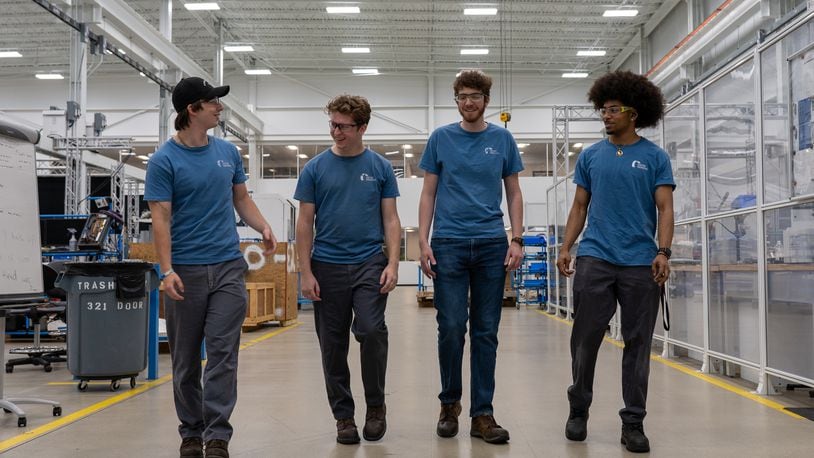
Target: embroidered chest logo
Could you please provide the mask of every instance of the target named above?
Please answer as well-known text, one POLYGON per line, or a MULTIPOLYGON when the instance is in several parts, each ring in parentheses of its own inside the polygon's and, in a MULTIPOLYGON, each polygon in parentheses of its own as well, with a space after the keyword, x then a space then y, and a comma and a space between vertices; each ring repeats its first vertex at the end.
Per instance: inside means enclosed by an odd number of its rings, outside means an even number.
POLYGON ((638 169, 647 171, 648 169, 647 165, 638 160, 634 160, 633 162, 632 160, 631 166, 638 169))
POLYGON ((222 160, 218 160, 217 163, 218 166, 222 168, 233 168, 233 164, 227 161, 222 160))
POLYGON ((488 155, 498 155, 500 154, 499 151, 491 147, 486 147, 484 151, 485 154, 488 155))
POLYGON ((362 173, 360 176, 360 181, 365 182, 375 182, 376 180, 377 179, 373 176, 369 175, 366 173, 362 173))

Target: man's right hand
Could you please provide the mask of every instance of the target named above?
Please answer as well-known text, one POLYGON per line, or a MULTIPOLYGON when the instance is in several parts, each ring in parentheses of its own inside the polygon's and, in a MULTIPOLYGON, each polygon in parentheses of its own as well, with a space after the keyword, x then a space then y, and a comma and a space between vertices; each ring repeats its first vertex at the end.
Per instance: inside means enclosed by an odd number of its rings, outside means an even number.
POLYGON ((561 275, 566 277, 570 277, 575 271, 571 268, 572 258, 570 254, 570 250, 563 250, 562 247, 556 262, 557 267, 561 275))
POLYGON ((163 280, 164 290, 167 295, 172 299, 176 301, 180 301, 184 300, 183 294, 184 292, 184 286, 180 276, 174 272, 167 276, 163 280))
POLYGON ((304 298, 314 301, 321 301, 320 294, 320 288, 317 281, 315 277, 312 273, 308 272, 308 273, 303 272, 301 278, 301 291, 304 298))
POLYGON ((425 275, 433 279, 437 276, 432 269, 432 265, 436 265, 436 261, 431 247, 427 244, 421 244, 420 253, 420 264, 421 268, 425 275))

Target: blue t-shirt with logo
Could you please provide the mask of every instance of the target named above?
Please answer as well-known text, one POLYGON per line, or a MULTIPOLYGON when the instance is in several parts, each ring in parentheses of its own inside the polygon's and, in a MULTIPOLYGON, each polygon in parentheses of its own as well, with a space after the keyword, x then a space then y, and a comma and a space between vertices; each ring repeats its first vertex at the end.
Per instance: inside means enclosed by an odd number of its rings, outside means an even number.
POLYGON ((640 138, 636 143, 622 147, 623 155, 617 156, 617 147, 605 139, 585 149, 578 158, 573 182, 590 193, 587 226, 579 244, 578 256, 590 256, 599 258, 616 265, 629 266, 650 266, 657 253, 655 235, 657 227, 657 210, 655 200, 655 191, 658 186, 668 185, 675 189, 669 155, 658 146, 645 138, 640 138))
POLYGON ((330 148, 316 156, 305 165, 298 180, 294 196, 297 201, 315 204, 315 231, 312 260, 337 264, 358 264, 381 252, 384 241, 384 231, 381 206, 382 199, 399 197, 399 193, 396 178, 391 164, 383 157, 367 148, 362 154, 351 157, 335 155, 330 148))
POLYGON ((203 265, 229 261, 241 257, 233 201, 233 186, 246 181, 242 160, 235 146, 224 140, 208 135, 208 145, 200 147, 187 147, 169 139, 151 157, 148 163, 145 182, 145 201, 170 201, 172 206, 171 222, 172 264, 203 265))
POLYGON ((420 163, 422 169, 438 176, 433 227, 433 238, 481 238, 506 237, 501 207, 503 178, 521 172, 523 166, 515 140, 508 130, 490 123, 485 130, 478 132, 465 131, 458 122, 437 128, 430 136, 420 163))

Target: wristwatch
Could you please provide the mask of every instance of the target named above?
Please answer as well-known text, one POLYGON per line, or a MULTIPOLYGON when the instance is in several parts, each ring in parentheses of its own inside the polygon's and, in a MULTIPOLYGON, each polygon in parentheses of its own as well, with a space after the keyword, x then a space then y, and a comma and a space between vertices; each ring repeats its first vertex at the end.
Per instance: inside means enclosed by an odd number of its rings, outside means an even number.
POLYGON ((658 250, 657 254, 660 254, 664 256, 669 260, 672 254, 672 252, 670 248, 666 247, 660 247, 658 250))
POLYGON ((510 241, 516 243, 521 247, 525 246, 524 245, 524 240, 523 238, 518 236, 519 237, 513 237, 510 241))

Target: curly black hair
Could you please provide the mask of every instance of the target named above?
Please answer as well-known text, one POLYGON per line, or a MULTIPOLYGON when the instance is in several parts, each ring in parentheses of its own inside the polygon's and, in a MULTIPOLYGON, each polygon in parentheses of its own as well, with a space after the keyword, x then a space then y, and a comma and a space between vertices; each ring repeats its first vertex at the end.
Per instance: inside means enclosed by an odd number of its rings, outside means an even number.
POLYGON ((617 100, 626 106, 634 107, 638 115, 635 121, 636 128, 645 128, 655 126, 663 118, 665 101, 661 90, 644 76, 627 71, 616 71, 605 74, 595 81, 588 93, 588 99, 597 110, 610 100, 617 100))

